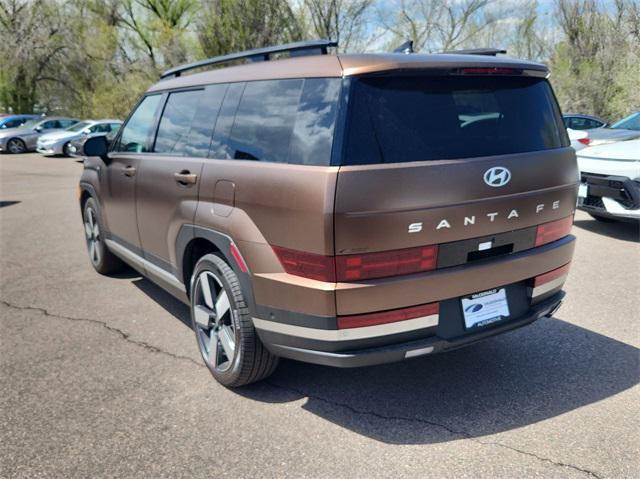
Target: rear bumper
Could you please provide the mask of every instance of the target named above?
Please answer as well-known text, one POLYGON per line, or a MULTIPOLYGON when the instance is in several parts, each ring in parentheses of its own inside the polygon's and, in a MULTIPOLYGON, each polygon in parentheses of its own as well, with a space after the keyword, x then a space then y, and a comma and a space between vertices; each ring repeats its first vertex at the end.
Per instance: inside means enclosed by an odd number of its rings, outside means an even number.
POLYGON ((275 354, 279 356, 300 361, 342 368, 367 366, 399 361, 411 358, 445 351, 462 347, 490 337, 510 331, 530 324, 542 317, 551 317, 560 306, 565 295, 564 291, 559 291, 530 307, 527 313, 502 324, 486 328, 474 333, 452 338, 444 338, 436 335, 426 338, 389 345, 339 352, 333 352, 310 349, 283 344, 273 343, 268 344, 268 348, 275 354))

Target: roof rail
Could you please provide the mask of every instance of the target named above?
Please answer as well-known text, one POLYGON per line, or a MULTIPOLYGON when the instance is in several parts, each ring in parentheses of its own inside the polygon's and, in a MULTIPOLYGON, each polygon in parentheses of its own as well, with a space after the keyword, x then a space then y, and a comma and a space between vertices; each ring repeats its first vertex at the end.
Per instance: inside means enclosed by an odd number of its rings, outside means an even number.
POLYGON ((504 49, 488 48, 480 48, 476 49, 470 49, 454 50, 439 52, 445 54, 459 54, 478 55, 495 56, 498 54, 505 54, 508 52, 504 49))
POLYGON ((282 45, 255 49, 214 57, 188 64, 183 65, 167 70, 161 75, 161 79, 173 77, 179 77, 183 72, 216 64, 226 63, 232 61, 242 59, 246 59, 250 61, 269 61, 272 54, 288 52, 292 56, 298 56, 320 54, 327 54, 327 48, 331 47, 335 47, 339 44, 335 41, 322 39, 324 40, 315 40, 298 42, 282 45))

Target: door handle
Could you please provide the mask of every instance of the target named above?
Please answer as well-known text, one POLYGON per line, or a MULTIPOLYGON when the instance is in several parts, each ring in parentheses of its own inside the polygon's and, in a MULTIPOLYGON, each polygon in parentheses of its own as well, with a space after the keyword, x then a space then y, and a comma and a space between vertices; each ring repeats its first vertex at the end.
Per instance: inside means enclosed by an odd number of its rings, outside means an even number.
POLYGON ((131 166, 128 166, 124 168, 123 172, 125 176, 132 177, 136 175, 137 170, 135 167, 131 166))
POLYGON ((174 173, 174 177, 177 182, 182 185, 186 185, 195 184, 197 181, 197 175, 189 172, 188 170, 182 170, 184 171, 174 173))

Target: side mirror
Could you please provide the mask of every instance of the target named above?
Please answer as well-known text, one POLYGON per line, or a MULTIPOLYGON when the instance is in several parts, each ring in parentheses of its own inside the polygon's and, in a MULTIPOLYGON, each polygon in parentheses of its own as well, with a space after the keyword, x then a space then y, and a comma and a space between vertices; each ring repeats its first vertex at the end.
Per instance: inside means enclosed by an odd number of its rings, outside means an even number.
POLYGON ((108 142, 104 136, 89 137, 84 143, 82 148, 82 152, 83 156, 95 157, 99 157, 103 159, 103 161, 108 162, 108 142))
POLYGON ((42 126, 38 126, 33 129, 38 132, 42 132, 43 129, 42 126))

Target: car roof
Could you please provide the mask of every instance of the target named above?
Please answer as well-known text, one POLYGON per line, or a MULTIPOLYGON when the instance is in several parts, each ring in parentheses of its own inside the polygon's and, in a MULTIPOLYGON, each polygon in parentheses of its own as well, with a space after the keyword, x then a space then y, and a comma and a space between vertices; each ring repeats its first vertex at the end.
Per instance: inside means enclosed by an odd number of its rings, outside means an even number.
POLYGON ((148 93, 174 89, 211 84, 261 80, 330 77, 342 77, 397 70, 447 69, 473 67, 490 67, 513 68, 535 72, 540 76, 545 76, 548 72, 546 66, 538 63, 501 56, 493 56, 462 54, 420 54, 385 53, 375 54, 305 55, 270 61, 249 62, 245 64, 218 68, 198 73, 161 80, 148 89, 148 93))

